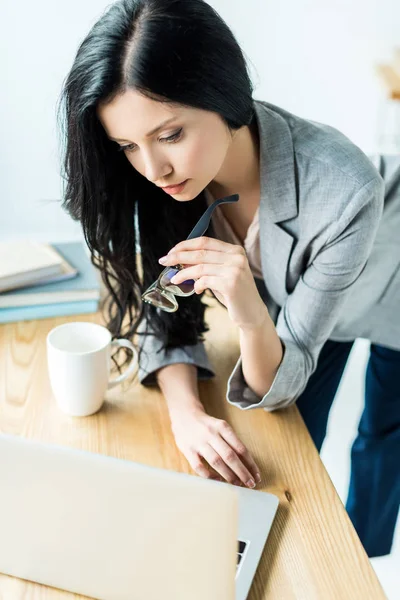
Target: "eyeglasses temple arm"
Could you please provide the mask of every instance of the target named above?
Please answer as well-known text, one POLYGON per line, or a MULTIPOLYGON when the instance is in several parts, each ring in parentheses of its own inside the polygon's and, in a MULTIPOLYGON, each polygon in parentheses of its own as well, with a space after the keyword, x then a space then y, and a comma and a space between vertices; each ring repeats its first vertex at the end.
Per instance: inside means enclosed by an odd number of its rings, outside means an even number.
POLYGON ((210 224, 211 216, 214 210, 219 204, 226 203, 231 203, 236 202, 240 199, 238 194, 233 194, 233 195, 223 198, 215 200, 207 209, 201 217, 187 238, 188 240, 194 238, 199 237, 204 234, 210 224))

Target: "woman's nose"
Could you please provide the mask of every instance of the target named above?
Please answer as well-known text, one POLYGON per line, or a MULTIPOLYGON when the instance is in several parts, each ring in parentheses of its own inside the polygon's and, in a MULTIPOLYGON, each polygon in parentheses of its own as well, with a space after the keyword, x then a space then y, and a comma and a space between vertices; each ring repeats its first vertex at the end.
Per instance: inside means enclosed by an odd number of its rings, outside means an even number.
POLYGON ((171 168, 168 167, 165 162, 161 157, 157 158, 158 157, 148 155, 144 159, 144 169, 145 177, 150 181, 155 184, 159 181, 164 181, 168 179, 168 175, 171 171, 171 168))

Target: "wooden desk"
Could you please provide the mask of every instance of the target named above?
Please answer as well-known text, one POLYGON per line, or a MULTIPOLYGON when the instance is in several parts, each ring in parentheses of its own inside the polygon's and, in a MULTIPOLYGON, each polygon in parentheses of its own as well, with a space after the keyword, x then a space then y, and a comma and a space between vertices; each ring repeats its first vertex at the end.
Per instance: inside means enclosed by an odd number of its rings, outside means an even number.
MULTIPOLYGON (((280 506, 249 596, 249 600, 289 600, 293 599, 316 600, 377 600, 385 597, 374 572, 296 408, 273 413, 257 410, 244 412, 229 405, 225 400, 226 382, 238 356, 238 339, 225 310, 216 304, 206 310, 210 329, 207 335, 207 351, 218 373, 214 380, 200 383, 201 396, 207 410, 216 417, 227 419, 253 454, 262 471, 263 483, 258 488, 276 494, 280 500, 280 506)), ((0 326, 0 431, 52 443, 61 444, 178 471, 191 472, 187 463, 174 444, 165 403, 158 389, 127 383, 109 392, 105 405, 97 415, 79 419, 66 416, 59 411, 52 397, 46 367, 46 336, 51 328, 69 320, 102 322, 101 315, 84 315, 80 317, 61 318, 4 325, 0 326)), ((79 596, 0 574, 0 600, 45 600, 83 598, 79 596)))

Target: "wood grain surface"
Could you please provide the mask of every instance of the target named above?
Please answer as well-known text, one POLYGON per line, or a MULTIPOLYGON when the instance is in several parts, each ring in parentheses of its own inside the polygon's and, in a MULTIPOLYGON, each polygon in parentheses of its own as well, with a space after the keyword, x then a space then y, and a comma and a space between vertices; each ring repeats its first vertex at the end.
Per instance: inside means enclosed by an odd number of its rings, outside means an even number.
MULTIPOLYGON (((243 411, 229 405, 225 399, 226 383, 239 354, 238 335, 225 310, 209 297, 206 315, 211 330, 206 334, 206 349, 217 374, 213 380, 199 382, 202 401, 210 414, 228 420, 252 453, 261 469, 262 483, 258 488, 277 494, 281 503, 249 596, 249 600, 289 600, 293 599, 316 600, 377 600, 385 596, 355 531, 313 444, 296 407, 270 413, 263 410, 243 411)), ((164 400, 157 387, 146 388, 138 383, 136 377, 107 393, 105 404, 96 415, 80 418, 65 416, 57 407, 51 392, 46 363, 46 336, 53 327, 68 321, 90 321, 103 323, 102 315, 97 314, 0 325, 0 432, 91 451, 177 471, 191 472, 190 467, 175 445, 164 400)), ((45 600, 83 598, 77 595, 0 574, 0 600, 45 600)))

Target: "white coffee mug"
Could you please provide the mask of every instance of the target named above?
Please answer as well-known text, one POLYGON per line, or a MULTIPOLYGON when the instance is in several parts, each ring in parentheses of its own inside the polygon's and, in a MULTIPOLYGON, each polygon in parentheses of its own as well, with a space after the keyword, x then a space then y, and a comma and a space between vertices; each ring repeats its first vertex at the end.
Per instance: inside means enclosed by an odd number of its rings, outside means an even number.
POLYGON ((128 378, 133 372, 138 363, 137 351, 131 342, 125 339, 111 340, 111 334, 107 328, 91 322, 69 322, 52 329, 47 336, 47 355, 49 376, 52 390, 57 403, 61 410, 69 415, 78 417, 91 415, 100 409, 104 401, 105 392, 128 378), (111 350, 120 347, 125 347, 131 350, 133 354, 127 370, 121 375, 110 381, 111 357, 111 350))

